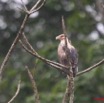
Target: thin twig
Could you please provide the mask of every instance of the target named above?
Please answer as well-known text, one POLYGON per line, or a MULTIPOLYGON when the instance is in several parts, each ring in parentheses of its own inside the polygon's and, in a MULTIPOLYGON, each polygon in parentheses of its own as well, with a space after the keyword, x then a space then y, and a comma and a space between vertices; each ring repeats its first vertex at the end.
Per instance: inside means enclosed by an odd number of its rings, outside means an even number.
POLYGON ((62 26, 63 32, 65 35, 66 37, 67 35, 65 24, 64 16, 62 16, 62 26))
POLYGON ((9 103, 13 102, 13 101, 17 96, 20 90, 20 86, 21 80, 19 80, 17 88, 17 90, 14 95, 7 103, 9 103))
POLYGON ((28 10, 26 6, 23 1, 24 0, 21 0, 23 6, 25 11, 29 11, 28 10))
POLYGON ((65 24, 64 16, 62 16, 62 26, 63 32, 65 36, 65 43, 67 49, 67 34, 65 24))
POLYGON ((30 80, 32 84, 33 89, 35 97, 35 103, 40 103, 39 95, 38 91, 35 80, 34 79, 32 74, 28 68, 27 65, 26 67, 30 80))
POLYGON ((23 9, 25 8, 17 7, 20 11, 21 12, 25 12, 28 13, 23 9))
POLYGON ((42 4, 34 10, 33 10, 29 13, 31 14, 37 11, 44 5, 46 0, 43 0, 42 4))
POLYGON ((38 5, 39 5, 42 0, 38 0, 37 3, 29 10, 31 11, 35 10, 38 5))
POLYGON ((29 49, 37 54, 38 54, 29 42, 27 38, 23 32, 22 37, 23 35, 23 39, 26 44, 26 47, 27 45, 29 49))
POLYGON ((88 68, 87 68, 84 70, 80 72, 78 72, 76 76, 79 76, 85 73, 90 71, 103 64, 104 64, 104 59, 101 60, 97 63, 88 68))

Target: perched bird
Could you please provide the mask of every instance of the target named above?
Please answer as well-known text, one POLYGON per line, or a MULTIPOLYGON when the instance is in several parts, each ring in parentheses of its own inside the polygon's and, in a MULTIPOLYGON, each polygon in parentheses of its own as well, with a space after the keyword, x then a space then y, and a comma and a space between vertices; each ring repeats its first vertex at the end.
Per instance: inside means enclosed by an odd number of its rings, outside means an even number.
POLYGON ((75 77, 77 72, 78 72, 78 57, 77 50, 75 48, 68 39, 67 36, 66 38, 64 34, 60 34, 60 35, 56 37, 56 40, 60 40, 59 47, 58 45, 58 49, 57 53, 58 51, 59 62, 64 65, 67 66, 71 66, 73 74, 73 77, 75 77))

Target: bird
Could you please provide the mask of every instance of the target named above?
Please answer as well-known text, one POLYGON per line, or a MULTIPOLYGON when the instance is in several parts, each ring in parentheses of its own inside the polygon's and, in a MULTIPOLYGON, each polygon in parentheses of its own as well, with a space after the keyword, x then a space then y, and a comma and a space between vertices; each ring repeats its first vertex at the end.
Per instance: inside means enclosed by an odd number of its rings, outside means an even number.
POLYGON ((73 74, 72 72, 73 76, 74 77, 75 77, 78 71, 78 54, 76 48, 72 45, 70 40, 68 40, 68 36, 67 38, 65 34, 61 34, 57 36, 56 35, 56 40, 60 40, 60 43, 59 43, 57 52, 59 60, 60 63, 65 66, 71 66, 72 70, 73 74))

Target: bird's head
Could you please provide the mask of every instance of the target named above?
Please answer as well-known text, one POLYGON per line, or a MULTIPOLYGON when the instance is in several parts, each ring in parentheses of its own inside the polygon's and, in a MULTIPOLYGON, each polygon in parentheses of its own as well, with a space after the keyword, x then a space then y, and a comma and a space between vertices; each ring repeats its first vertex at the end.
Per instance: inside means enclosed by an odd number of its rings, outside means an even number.
POLYGON ((56 40, 60 40, 60 41, 65 39, 65 34, 61 34, 57 36, 56 39, 56 40))

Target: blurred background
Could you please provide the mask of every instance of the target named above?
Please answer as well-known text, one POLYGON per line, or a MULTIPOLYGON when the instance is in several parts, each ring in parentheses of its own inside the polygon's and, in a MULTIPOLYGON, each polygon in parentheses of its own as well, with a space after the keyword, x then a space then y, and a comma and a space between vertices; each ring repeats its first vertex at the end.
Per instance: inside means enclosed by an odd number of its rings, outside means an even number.
MULTIPOLYGON (((47 0, 44 6, 38 11, 31 15, 28 21, 25 29, 25 33, 30 42, 40 55, 51 60, 58 62, 57 53, 57 48, 59 41, 56 41, 55 38, 58 35, 62 33, 61 18, 62 14, 65 18, 66 26, 68 35, 72 42, 75 47, 77 48, 79 56, 79 71, 83 70, 104 58, 104 7, 103 9, 104 0, 47 0)), ((59 71, 45 64, 39 60, 32 56, 23 49, 19 43, 18 43, 9 60, 7 64, 3 73, 3 78, 1 83, 0 81, 0 103, 7 103, 14 94, 16 90, 19 77, 22 80, 21 85, 21 89, 19 94, 14 101, 14 103, 34 103, 34 96, 31 83, 29 79, 28 75, 25 69, 25 65, 28 65, 36 81, 38 89, 40 95, 40 99, 42 103, 61 103, 65 91, 66 85, 66 77, 62 75, 59 71)), ((13 41, 19 29, 25 15, 20 9, 22 6, 21 0, 0 0, 0 64, 1 64, 13 41)), ((80 76, 75 79, 75 103, 99 103, 93 99, 96 97, 104 97, 104 65, 103 65, 98 67, 98 68, 80 76)), ((27 7, 30 8, 35 4, 37 0, 23 0, 27 7)))

